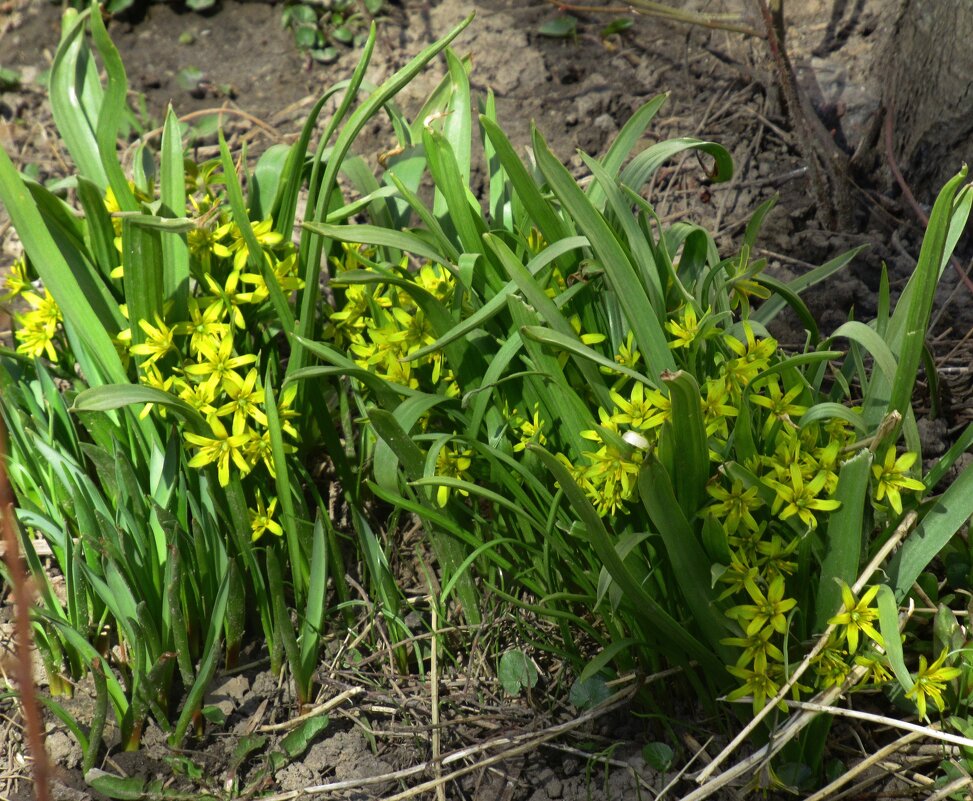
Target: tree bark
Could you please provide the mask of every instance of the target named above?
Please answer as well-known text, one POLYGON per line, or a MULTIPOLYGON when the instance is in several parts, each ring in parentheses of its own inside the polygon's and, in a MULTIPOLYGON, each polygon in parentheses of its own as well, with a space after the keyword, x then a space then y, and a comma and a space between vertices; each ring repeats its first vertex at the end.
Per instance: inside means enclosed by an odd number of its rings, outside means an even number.
POLYGON ((895 157, 920 202, 929 203, 944 183, 959 170, 962 163, 973 161, 973 4, 969 0, 900 0, 897 13, 889 9, 893 21, 883 46, 875 59, 872 79, 880 90, 884 109, 891 119, 895 157))

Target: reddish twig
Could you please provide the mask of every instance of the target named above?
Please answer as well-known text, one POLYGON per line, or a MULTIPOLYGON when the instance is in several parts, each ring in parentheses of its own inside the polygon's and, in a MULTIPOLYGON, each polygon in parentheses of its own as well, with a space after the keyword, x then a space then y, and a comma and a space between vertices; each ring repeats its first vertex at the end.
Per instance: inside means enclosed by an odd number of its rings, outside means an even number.
POLYGON ((32 763, 36 801, 49 801, 50 796, 48 782, 48 760, 44 744, 43 728, 32 676, 30 607, 31 603, 26 572, 20 556, 19 545, 13 521, 14 501, 6 469, 7 440, 5 426, 0 418, 0 513, 5 543, 5 557, 11 582, 15 608, 16 656, 16 672, 24 718, 26 723, 27 741, 32 763))
MULTIPOLYGON (((894 153, 894 139, 893 135, 894 117, 894 104, 890 103, 887 109, 884 124, 884 139, 887 163, 905 199, 924 228, 928 227, 929 217, 919 205, 897 163, 894 153)), ((973 294, 973 280, 967 275, 960 262, 955 256, 951 256, 950 261, 960 279, 973 294)))

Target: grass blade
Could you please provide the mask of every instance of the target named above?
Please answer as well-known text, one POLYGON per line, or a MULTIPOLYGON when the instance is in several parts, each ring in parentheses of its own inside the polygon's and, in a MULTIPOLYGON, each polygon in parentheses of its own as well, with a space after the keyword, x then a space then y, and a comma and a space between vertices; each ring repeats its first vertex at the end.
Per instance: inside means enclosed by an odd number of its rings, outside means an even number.
POLYGON ((200 663, 197 670, 196 680, 189 689, 178 720, 168 741, 171 747, 179 749, 185 739, 189 726, 200 707, 206 692, 215 675, 218 664, 220 634, 223 629, 225 612, 228 594, 228 579, 224 577, 213 606, 211 616, 208 622, 207 633, 200 663))
MULTIPOLYGON (((657 113, 668 99, 670 93, 664 93, 655 96, 640 107, 627 121, 612 143, 601 162, 604 172, 613 179, 617 177, 624 161, 635 146, 657 113)), ((599 182, 593 182, 586 191, 593 205, 600 210, 604 210, 605 197, 603 188, 599 182)))
POLYGON ((131 405, 151 403, 165 406, 178 416, 196 433, 205 434, 210 432, 210 427, 196 409, 184 401, 168 393, 149 386, 128 384, 95 386, 78 394, 71 411, 109 411, 131 405))
POLYGON ((639 476, 639 493, 649 517, 665 544, 665 551, 681 591, 696 623, 724 662, 732 661, 725 647, 720 644, 720 639, 726 637, 730 630, 729 623, 716 604, 711 585, 710 564, 696 534, 689 524, 674 493, 669 473, 658 459, 651 455, 647 458, 639 476))
POLYGON ((894 556, 887 570, 890 585, 894 591, 897 602, 902 602, 923 570, 935 559, 942 549, 973 514, 973 465, 965 469, 943 494, 931 500, 931 506, 915 529, 903 543, 894 556))
POLYGON ((65 12, 62 22, 62 36, 52 64, 48 88, 52 112, 58 131, 80 174, 104 190, 108 185, 108 178, 104 168, 95 132, 97 120, 89 117, 88 109, 101 105, 103 90, 98 79, 96 67, 84 37, 90 11, 79 12, 69 8, 65 12))
MULTIPOLYGON (((71 326, 96 363, 101 374, 85 376, 90 384, 110 382, 119 383, 127 382, 127 376, 105 325, 90 304, 91 293, 83 288, 78 277, 90 279, 90 275, 76 274, 65 258, 44 222, 35 204, 5 151, 0 147, 0 197, 32 262, 61 309, 65 319, 71 326)), ((75 265, 80 271, 84 265, 75 265)))
MULTIPOLYGON (((160 195, 164 212, 179 220, 186 217, 186 190, 180 125, 170 104, 162 132, 160 164, 160 195)), ((180 321, 188 319, 189 271, 189 249, 185 234, 170 232, 162 234, 163 260, 163 282, 165 298, 173 302, 172 320, 180 321)))
POLYGON ((672 617, 633 577, 615 549, 613 541, 597 512, 587 499, 582 489, 577 485, 565 466, 546 450, 533 444, 529 449, 538 455, 554 476, 584 527, 586 536, 596 554, 623 592, 626 605, 630 606, 636 615, 652 620, 652 627, 646 627, 646 631, 654 631, 657 636, 656 643, 663 652, 676 655, 679 660, 687 657, 697 659, 705 670, 720 681, 725 681, 725 671, 722 664, 710 650, 689 634, 686 628, 672 617))
POLYGON ((639 281, 634 266, 604 219, 587 198, 568 171, 553 155, 535 128, 533 138, 535 155, 541 171, 567 212, 589 240, 621 305, 628 323, 652 374, 659 374, 666 369, 674 369, 675 365, 660 323, 652 314, 647 313, 652 307, 646 290, 639 281))
POLYGON ((840 507, 830 514, 825 542, 825 553, 821 560, 820 581, 817 589, 814 622, 814 631, 821 631, 826 627, 828 619, 837 614, 841 606, 841 581, 851 586, 856 579, 860 565, 865 503, 869 488, 868 478, 873 456, 871 452, 862 450, 844 463, 839 471, 838 484, 833 498, 841 503, 840 507))
MULTIPOLYGON (((339 135, 327 165, 323 180, 320 199, 315 207, 324 212, 329 208, 330 196, 337 180, 338 170, 353 142, 366 124, 380 108, 413 79, 434 56, 448 45, 474 18, 470 15, 443 38, 426 48, 406 65, 387 80, 353 113, 339 135)), ((317 317, 317 305, 321 265, 319 258, 313 258, 313 252, 305 263, 304 289, 301 294, 299 319, 301 324, 295 329, 299 338, 294 340, 296 346, 288 363, 287 372, 306 366, 306 355, 300 342, 313 333, 317 317)))

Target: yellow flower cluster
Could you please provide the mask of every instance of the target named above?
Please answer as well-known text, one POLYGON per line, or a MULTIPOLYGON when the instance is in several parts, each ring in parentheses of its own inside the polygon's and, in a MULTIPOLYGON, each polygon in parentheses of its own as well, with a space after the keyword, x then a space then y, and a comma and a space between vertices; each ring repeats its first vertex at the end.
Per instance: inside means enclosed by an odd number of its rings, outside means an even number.
MULTIPOLYGON (((413 389, 421 387, 452 396, 459 392, 445 365, 442 351, 417 359, 411 359, 414 353, 436 340, 426 314, 407 290, 395 284, 371 283, 354 283, 344 287, 344 303, 329 316, 326 333, 336 344, 348 350, 357 364, 392 383, 413 389)), ((409 272, 404 261, 395 277, 414 284, 419 292, 427 293, 442 303, 448 303, 452 297, 455 280, 451 273, 442 265, 426 263, 415 273, 409 272)), ((345 246, 345 259, 335 260, 336 274, 333 282, 341 283, 342 274, 369 260, 366 248, 345 246)))
POLYGON ((5 303, 19 298, 29 306, 30 311, 14 313, 16 325, 15 337, 18 343, 16 351, 32 358, 46 358, 52 362, 57 362, 66 345, 63 335, 63 317, 55 300, 46 289, 35 289, 30 281, 26 259, 20 256, 12 265, 4 281, 5 291, 0 301, 5 303))
MULTIPOLYGON (((200 190, 190 198, 188 211, 198 224, 187 236, 191 257, 191 291, 184 319, 173 319, 171 309, 157 319, 132 321, 139 331, 124 330, 117 339, 135 361, 139 382, 175 396, 193 407, 206 420, 208 432, 183 431, 182 437, 193 453, 188 464, 196 469, 214 465, 220 485, 229 485, 232 474, 242 478, 259 469, 265 478, 252 486, 266 485, 280 467, 275 464, 267 414, 261 347, 269 342, 264 313, 270 293, 263 273, 249 270, 249 248, 237 224, 220 210, 218 198, 209 186, 212 170, 204 174, 200 190)), ((252 225, 263 259, 280 290, 287 296, 301 287, 296 249, 273 230, 271 218, 252 225)), ((255 489, 251 511, 252 539, 257 540, 267 531, 280 536, 282 528, 276 520, 277 498, 265 500, 259 489, 255 489)), ((273 392, 281 431, 292 439, 296 438, 294 401, 296 384, 273 392)), ((150 403, 142 414, 152 411, 165 415, 164 408, 150 403)), ((123 271, 115 270, 112 277, 124 281, 123 271)), ((105 206, 111 211, 114 202, 109 193, 105 206)), ((295 448, 285 443, 285 454, 295 448)))

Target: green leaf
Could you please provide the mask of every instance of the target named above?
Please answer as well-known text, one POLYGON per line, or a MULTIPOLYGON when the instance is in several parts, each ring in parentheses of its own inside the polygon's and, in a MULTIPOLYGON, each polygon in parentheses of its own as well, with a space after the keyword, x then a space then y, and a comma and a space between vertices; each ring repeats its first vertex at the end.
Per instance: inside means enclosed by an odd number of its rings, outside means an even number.
POLYGON ((697 150, 713 157, 715 161, 713 173, 709 177, 712 182, 726 182, 733 176, 733 164, 731 155, 724 147, 718 144, 690 137, 683 137, 664 141, 651 146, 634 157, 621 173, 621 182, 637 192, 646 184, 663 163, 688 150, 697 150))
POLYGON ((569 702, 580 711, 586 711, 603 703, 611 696, 611 692, 602 676, 596 675, 586 679, 579 678, 573 683, 569 693, 569 702))
MULTIPOLYGON (((322 181, 320 195, 316 200, 315 208, 323 215, 330 208, 330 197, 336 183, 341 164, 359 133, 375 114, 419 73, 430 60, 443 49, 471 23, 474 15, 470 15, 441 39, 425 49, 374 91, 351 116, 339 135, 327 164, 322 181)), ((316 324, 321 263, 312 251, 308 259, 300 301, 299 326, 295 332, 303 339, 309 338, 316 324)), ((299 344, 302 339, 295 339, 298 346, 291 355, 287 368, 288 374, 306 365, 306 356, 299 344)), ((374 22, 365 53, 369 54, 375 35, 374 22)), ((360 65, 363 73, 366 57, 360 65)), ((302 252, 306 249, 302 241, 302 252)))
MULTIPOLYGON (((51 67, 48 89, 52 112, 58 132, 80 173, 103 190, 109 185, 102 161, 96 136, 97 109, 103 101, 104 91, 98 78, 97 68, 85 39, 89 11, 80 12, 67 8, 62 19, 62 36, 51 67)), ((9 214, 12 209, 11 204, 5 200, 9 214)))
MULTIPOLYGON (((655 96, 640 107, 627 121, 609 148, 601 163, 605 170, 612 179, 616 179, 623 163, 644 133, 650 123, 669 97, 668 92, 655 96)), ((592 182, 587 190, 594 206, 600 210, 603 210, 604 200, 603 193, 597 182, 592 182)))
POLYGON ((128 380, 110 335, 117 332, 109 332, 91 305, 92 292, 85 290, 79 280, 86 276, 74 270, 83 267, 77 258, 74 268, 69 264, 5 151, 0 147, 0 197, 12 221, 26 252, 47 288, 54 297, 64 316, 65 320, 74 330, 80 341, 94 359, 99 371, 85 376, 91 384, 110 382, 123 383, 128 380))
POLYGON ((296 759, 304 754, 314 739, 330 725, 330 718, 326 715, 319 715, 307 719, 283 738, 279 745, 291 759, 296 759))
POLYGON ((175 748, 180 747, 185 738, 189 726, 194 716, 201 706, 202 701, 217 670, 219 650, 219 639, 224 626, 224 617, 228 594, 229 583, 224 576, 212 607, 209 619, 206 623, 206 637, 194 684, 189 689, 180 714, 169 740, 170 745, 175 748))
POLYGON ((276 475, 274 480, 277 497, 281 506, 281 523, 284 530, 291 570, 292 586, 296 604, 304 604, 309 578, 309 568, 306 557, 301 547, 301 539, 299 530, 300 522, 292 486, 291 469, 286 456, 285 446, 276 397, 273 390, 273 376, 269 364, 264 379, 264 408, 276 475))
POLYGON ((702 411, 702 401, 698 385, 690 373, 683 371, 669 374, 663 373, 662 380, 668 389, 671 407, 671 418, 663 435, 665 442, 671 442, 666 458, 669 475, 673 478, 675 496, 687 520, 693 520, 706 497, 705 487, 709 479, 709 455, 705 424, 702 411))
POLYGON ((572 233, 557 214, 551 204, 541 193, 533 179, 504 133, 496 122, 485 115, 480 115, 481 125, 512 185, 514 190, 519 197, 529 217, 537 227, 546 241, 553 244, 566 237, 572 233))
MULTIPOLYGON (((966 179, 967 171, 965 165, 960 172, 946 184, 934 204, 916 268, 893 313, 889 326, 889 337, 893 351, 898 352, 898 367, 892 384, 886 412, 897 411, 904 416, 911 403, 912 392, 918 372, 937 286, 941 273, 940 266, 952 254, 946 251, 947 238, 951 225, 964 228, 970 212, 969 205, 953 204, 957 192, 966 179)), ((869 388, 870 392, 881 392, 884 382, 873 382, 869 388)), ((971 188, 967 187, 961 191, 969 193, 971 188)), ((866 399, 866 412, 868 407, 869 395, 866 399)))
POLYGON ((616 640, 606 647, 594 658, 586 665, 579 677, 579 681, 587 681, 597 677, 609 665, 616 655, 629 649, 638 644, 634 639, 628 638, 625 638, 616 640))
POLYGON ((663 742, 652 742, 643 747, 642 754, 644 761, 655 770, 661 773, 669 772, 672 768, 674 763, 675 754, 671 746, 663 742))
MULTIPOLYGON (((472 136, 472 107, 468 72, 463 62, 448 46, 444 52, 447 64, 450 96, 443 125, 442 132, 455 159, 461 185, 464 189, 470 185, 472 136)), ((448 210, 452 216, 455 212, 454 208, 446 206, 446 197, 437 192, 434 207, 435 216, 441 216, 448 210)))
POLYGON ((621 33, 630 29, 633 24, 633 20, 629 17, 622 17, 611 21, 609 24, 603 27, 600 33, 602 38, 607 38, 613 35, 621 33))
MULTIPOLYGON (((618 373, 629 377, 653 388, 659 388, 659 383, 652 380, 648 377, 609 358, 602 355, 589 346, 583 344, 572 331, 571 336, 540 326, 523 326, 520 331, 522 336, 582 358, 618 373)), ((591 388, 596 389, 603 383, 601 379, 591 388)))
POLYGON ((21 80, 20 73, 14 69, 0 67, 0 91, 4 92, 11 91, 15 91, 19 89, 21 80))
MULTIPOLYGON (((491 234, 485 234, 484 240, 496 254, 508 276, 517 286, 527 303, 531 305, 539 316, 562 338, 578 346, 582 344, 570 323, 560 311, 554 301, 549 298, 520 260, 501 239, 491 234)), ((597 394, 602 404, 607 406, 609 402, 607 389, 604 385, 604 379, 589 359, 584 358, 574 360, 590 389, 597 394)))
POLYGON ((326 525, 330 530, 331 524, 326 511, 319 509, 312 532, 312 548, 309 566, 310 570, 307 598, 307 602, 301 627, 300 645, 302 665, 307 676, 312 676, 318 659, 325 617, 327 586, 329 571, 329 557, 325 532, 326 525))
POLYGON ((609 283, 617 297, 651 374, 658 374, 667 369, 674 369, 675 364, 660 323, 654 315, 646 312, 652 308, 646 290, 640 282, 635 269, 615 235, 599 212, 594 207, 568 171, 554 156, 535 127, 533 134, 534 149, 539 168, 569 215, 587 237, 604 270, 609 283))
POLYGON ((126 301, 131 322, 132 344, 142 344, 148 335, 138 324, 143 320, 155 325, 162 316, 165 303, 163 261, 161 234, 158 230, 136 225, 131 219, 122 218, 122 261, 126 277, 124 284, 126 301))
POLYGON ((844 462, 839 471, 838 486, 832 498, 840 503, 839 508, 830 514, 825 541, 825 552, 821 562, 819 583, 815 601, 815 631, 823 630, 829 618, 837 614, 842 605, 841 594, 841 581, 852 586, 858 574, 861 558, 862 532, 866 530, 864 518, 865 502, 869 492, 868 479, 873 456, 870 451, 863 450, 844 462))
MULTIPOLYGON (((724 665, 713 652, 701 643, 658 602, 650 595, 642 584, 636 581, 614 548, 614 538, 610 536, 597 512, 565 466, 545 449, 532 444, 528 449, 537 455, 554 476, 582 523, 588 543, 622 590, 626 605, 641 618, 652 624, 645 629, 654 636, 655 643, 660 650, 680 658, 696 658, 708 673, 723 680, 725 673, 724 665)), ((706 614, 715 615, 717 611, 710 609, 706 614)), ((705 587, 710 582, 707 575, 705 587)))
POLYGON ((879 615, 880 630, 885 646, 886 654, 891 667, 903 691, 907 693, 913 689, 914 683, 911 675, 905 665, 901 637, 899 629, 899 620, 896 597, 892 590, 886 585, 880 585, 877 597, 877 607, 879 615))
POLYGON ((209 722, 219 727, 225 726, 226 720, 226 715, 218 706, 204 706, 201 710, 202 716, 209 722))
MULTIPOLYGON (((510 281, 490 298, 488 302, 431 344, 420 349, 409 355, 408 360, 415 360, 440 350, 454 341, 483 326, 507 306, 506 297, 518 290, 518 282, 510 281)), ((568 237, 547 247, 531 259, 526 266, 527 273, 532 277, 552 261, 571 250, 587 246, 587 240, 583 237, 568 237)), ((487 242, 493 242, 492 237, 487 242)))
POLYGON ((71 409, 76 412, 89 411, 109 411, 130 405, 151 403, 165 406, 184 421, 194 432, 202 434, 211 434, 210 427, 196 409, 184 401, 166 392, 149 386, 128 384, 110 384, 87 389, 78 394, 71 409))
POLYGON ((92 769, 84 777, 86 783, 98 792, 110 798, 126 801, 138 801, 145 798, 146 779, 135 776, 123 778, 98 769, 92 769))
POLYGON ((468 182, 464 182, 460 163, 448 139, 427 125, 422 130, 422 140, 426 155, 428 168, 436 188, 436 202, 434 206, 434 215, 443 216, 448 208, 447 228, 451 225, 455 230, 460 245, 465 253, 485 253, 481 237, 485 232, 485 225, 478 206, 474 207, 468 186, 468 182))
POLYGON ((247 735, 240 738, 234 747, 230 760, 230 770, 237 770, 246 760, 253 753, 264 749, 268 739, 266 735, 247 735))
POLYGON ((552 38, 572 38, 576 36, 577 28, 577 19, 569 15, 562 15, 546 21, 537 28, 540 35, 552 38))
POLYGON ((440 252, 430 246, 427 240, 407 231, 396 231, 370 225, 333 225, 325 223, 304 222, 303 229, 338 241, 373 245, 399 250, 440 263, 450 262, 440 252))
MULTIPOLYGON (((89 19, 92 39, 98 51, 107 80, 102 102, 95 104, 86 104, 85 110, 88 115, 97 115, 96 138, 100 157, 110 186, 123 209, 134 209, 136 202, 130 189, 117 152, 119 132, 129 111, 128 102, 128 83, 120 54, 109 36, 101 13, 92 13, 89 19)), ((92 3, 92 9, 97 8, 96 4, 92 3)))
POLYGON ((911 590, 913 583, 973 514, 973 466, 968 466, 942 495, 932 499, 915 530, 908 536, 895 554, 886 572, 897 601, 901 602, 911 590))
POLYGON ((538 682, 538 673, 532 661, 521 649, 514 649, 503 654, 499 662, 498 675, 502 686, 509 695, 515 696, 520 694, 523 689, 532 689, 538 682))
MULTIPOLYGON (((806 289, 819 283, 839 271, 850 262, 861 252, 866 249, 868 245, 862 245, 844 253, 824 264, 785 284, 791 292, 798 294, 806 289)), ((752 319, 765 325, 769 324, 786 306, 786 300, 781 296, 773 296, 761 304, 752 315, 752 319)))
POLYGON ((697 536, 687 520, 674 494, 670 475, 654 454, 648 454, 639 475, 638 484, 640 497, 651 521, 665 545, 665 551, 672 568, 672 575, 678 578, 678 586, 697 624, 714 650, 726 662, 730 661, 727 647, 720 644, 720 640, 728 635, 729 625, 717 604, 712 587, 709 562, 697 536))
MULTIPOLYGON (((186 214, 186 186, 180 125, 170 104, 167 112, 162 134, 160 192, 164 212, 178 219, 184 219, 186 214)), ((189 250, 186 236, 177 232, 170 232, 162 235, 163 259, 163 282, 166 301, 173 300, 174 306, 171 319, 182 321, 188 319, 189 267, 189 250)))

